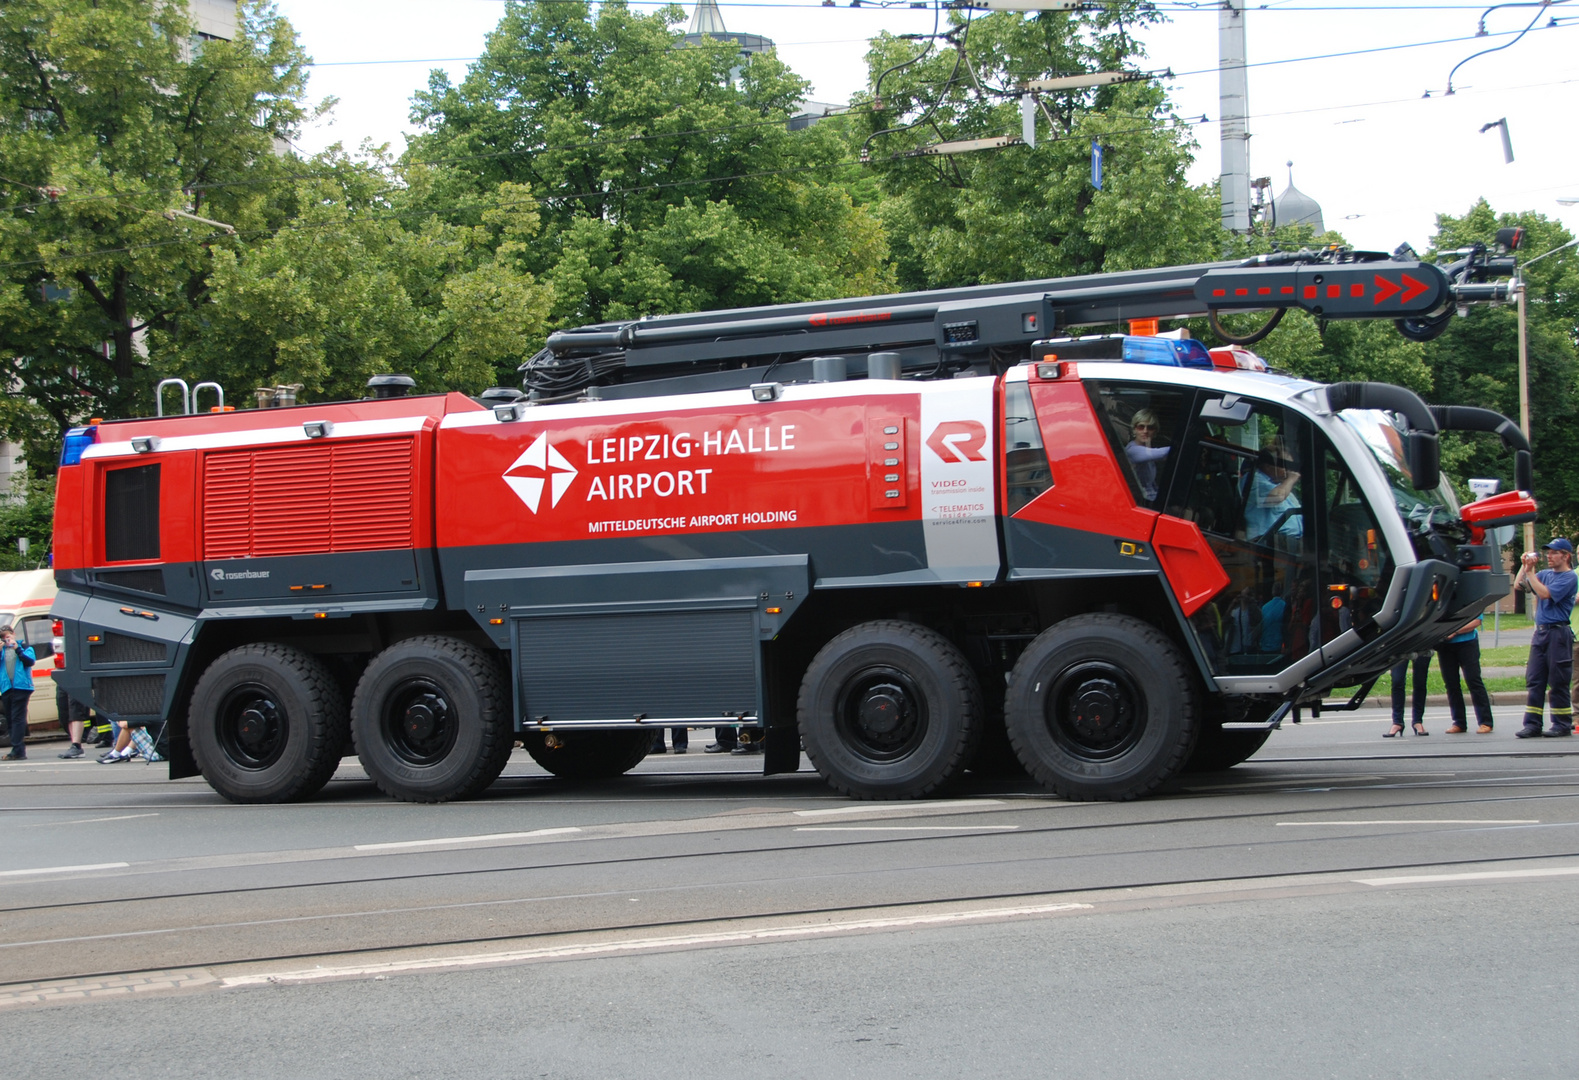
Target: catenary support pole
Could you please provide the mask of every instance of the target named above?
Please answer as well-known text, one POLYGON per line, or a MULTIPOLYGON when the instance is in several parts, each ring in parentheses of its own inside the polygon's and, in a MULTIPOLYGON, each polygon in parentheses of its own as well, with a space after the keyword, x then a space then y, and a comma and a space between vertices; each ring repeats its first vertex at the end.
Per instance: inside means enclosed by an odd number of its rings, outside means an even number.
POLYGON ((1250 173, 1248 159, 1248 80, 1246 64, 1245 0, 1224 0, 1220 10, 1219 33, 1221 175, 1222 222, 1225 229, 1238 234, 1248 233, 1250 226, 1250 173))
MULTIPOLYGON (((1516 285, 1518 337, 1518 363, 1520 410, 1520 428, 1528 442, 1530 438, 1530 412, 1526 307, 1526 287, 1521 279, 1516 285)), ((1527 522, 1524 526, 1524 551, 1535 550, 1534 522, 1527 522)))

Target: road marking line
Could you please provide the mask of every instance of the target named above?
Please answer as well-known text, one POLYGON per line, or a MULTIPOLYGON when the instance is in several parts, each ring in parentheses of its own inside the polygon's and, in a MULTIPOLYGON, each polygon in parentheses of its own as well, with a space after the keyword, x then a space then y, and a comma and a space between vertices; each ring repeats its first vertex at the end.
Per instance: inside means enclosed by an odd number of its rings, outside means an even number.
POLYGON ((1540 824, 1539 819, 1407 819, 1409 820, 1305 821, 1280 821, 1275 823, 1278 827, 1291 826, 1341 826, 1358 825, 1381 826, 1420 825, 1497 825, 1520 824, 1540 824))
POLYGON ((126 868, 130 865, 126 862, 113 862, 100 864, 88 864, 17 870, 0 871, 0 877, 7 877, 93 871, 98 870, 126 868))
POLYGON ((87 819, 77 819, 68 821, 35 823, 26 827, 44 827, 56 825, 64 825, 88 823, 96 823, 128 820, 158 816, 158 813, 147 813, 87 819))
POLYGON ((899 803, 891 802, 873 805, 846 806, 821 809, 792 811, 794 815, 802 817, 819 817, 842 814, 900 813, 909 810, 995 806, 1002 805, 1002 800, 986 799, 967 799, 961 800, 899 803))
POLYGON ((1380 887, 1402 884, 1423 883, 1437 883, 1463 881, 1522 879, 1567 876, 1579 876, 1579 867, 1565 867, 1496 871, 1472 872, 1453 874, 1405 876, 1378 878, 1355 879, 1358 883, 1380 887))
POLYGON ((1092 909, 1094 905, 1082 903, 1061 903, 1009 908, 985 909, 929 915, 853 920, 825 924, 683 935, 592 944, 560 946, 490 954, 473 954, 332 968, 319 968, 287 973, 234 976, 222 979, 223 986, 234 987, 317 981, 337 978, 411 972, 444 968, 486 966, 549 958, 575 958, 648 951, 673 947, 741 943, 816 936, 862 930, 883 930, 954 924, 985 919, 1047 914, 1092 909))
POLYGON ((581 829, 577 827, 563 827, 530 831, 428 839, 420 840, 355 845, 354 850, 361 851, 402 849, 468 843, 487 842, 579 833, 581 829))
POLYGON ((794 832, 820 832, 825 831, 848 832, 930 831, 1010 831, 1019 829, 1018 825, 999 825, 949 826, 940 825, 936 826, 811 826, 795 827, 794 832))

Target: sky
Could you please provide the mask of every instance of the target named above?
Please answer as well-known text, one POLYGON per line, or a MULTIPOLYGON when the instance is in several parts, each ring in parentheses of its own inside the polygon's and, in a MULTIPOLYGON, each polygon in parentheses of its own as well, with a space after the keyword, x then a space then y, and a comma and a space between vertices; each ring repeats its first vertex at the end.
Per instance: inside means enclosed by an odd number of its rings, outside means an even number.
MULTIPOLYGON (((1325 222, 1358 247, 1390 251, 1403 241, 1425 249, 1438 212, 1462 214, 1482 195, 1499 211, 1536 210, 1579 232, 1579 206, 1561 206, 1556 199, 1579 194, 1579 0, 1560 0, 1540 10, 1528 3, 1488 7, 1459 0, 1276 0, 1246 11, 1252 176, 1270 176, 1276 193, 1293 181, 1324 208, 1325 222), (1505 164, 1499 131, 1479 128, 1504 117, 1516 159, 1505 164), (1503 50, 1470 60, 1475 52, 1509 43, 1534 18, 1536 28, 1503 50), (1483 15, 1488 37, 1475 37, 1483 15)), ((338 141, 351 150, 366 140, 404 150, 410 97, 437 67, 459 82, 503 12, 503 0, 275 0, 314 60, 309 95, 340 99, 332 114, 303 133, 298 148, 311 153, 338 141)), ((728 29, 772 37, 784 62, 813 84, 812 100, 841 104, 865 85, 865 42, 880 32, 931 31, 933 15, 899 4, 893 8, 821 6, 821 0, 719 1, 728 29)), ((1157 0, 1170 22, 1143 31, 1147 71, 1172 72, 1163 81, 1180 116, 1208 119, 1194 128, 1199 148, 1190 181, 1209 182, 1220 172, 1217 59, 1219 10, 1211 0, 1157 0)))

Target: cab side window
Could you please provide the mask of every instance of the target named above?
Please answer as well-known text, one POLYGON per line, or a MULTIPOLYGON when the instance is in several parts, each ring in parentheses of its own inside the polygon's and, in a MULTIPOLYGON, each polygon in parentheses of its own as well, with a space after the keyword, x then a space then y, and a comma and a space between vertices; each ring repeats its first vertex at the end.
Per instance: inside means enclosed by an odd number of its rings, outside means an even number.
POLYGON ((1007 383, 1005 391, 1004 439, 1007 480, 1007 513, 1011 516, 1052 486, 1053 481, 1028 382, 1007 383))
POLYGON ((1141 384, 1094 382, 1088 384, 1093 404, 1138 506, 1160 510, 1178 461, 1176 450, 1188 425, 1195 392, 1191 390, 1141 384))
POLYGON ((107 562, 154 560, 160 558, 160 466, 155 464, 107 471, 104 476, 104 555, 107 562))

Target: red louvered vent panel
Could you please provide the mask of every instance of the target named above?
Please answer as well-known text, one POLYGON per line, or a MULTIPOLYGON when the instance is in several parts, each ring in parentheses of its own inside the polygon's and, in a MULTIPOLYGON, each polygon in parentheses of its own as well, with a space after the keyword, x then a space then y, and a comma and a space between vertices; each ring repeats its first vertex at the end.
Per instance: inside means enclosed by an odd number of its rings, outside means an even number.
POLYGON ((414 439, 405 437, 334 446, 331 485, 331 550, 338 552, 409 547, 413 544, 414 479, 413 468, 414 439))
POLYGON ((252 554, 259 557, 329 551, 329 525, 331 448, 326 445, 312 445, 253 450, 253 531, 252 554))
POLYGON ((343 444, 323 444, 211 453, 204 462, 203 559, 224 559, 412 547, 413 541, 414 493, 413 440, 412 436, 343 444))
POLYGON ((251 554, 251 517, 250 512, 252 451, 209 454, 204 462, 203 559, 245 558, 251 554))

